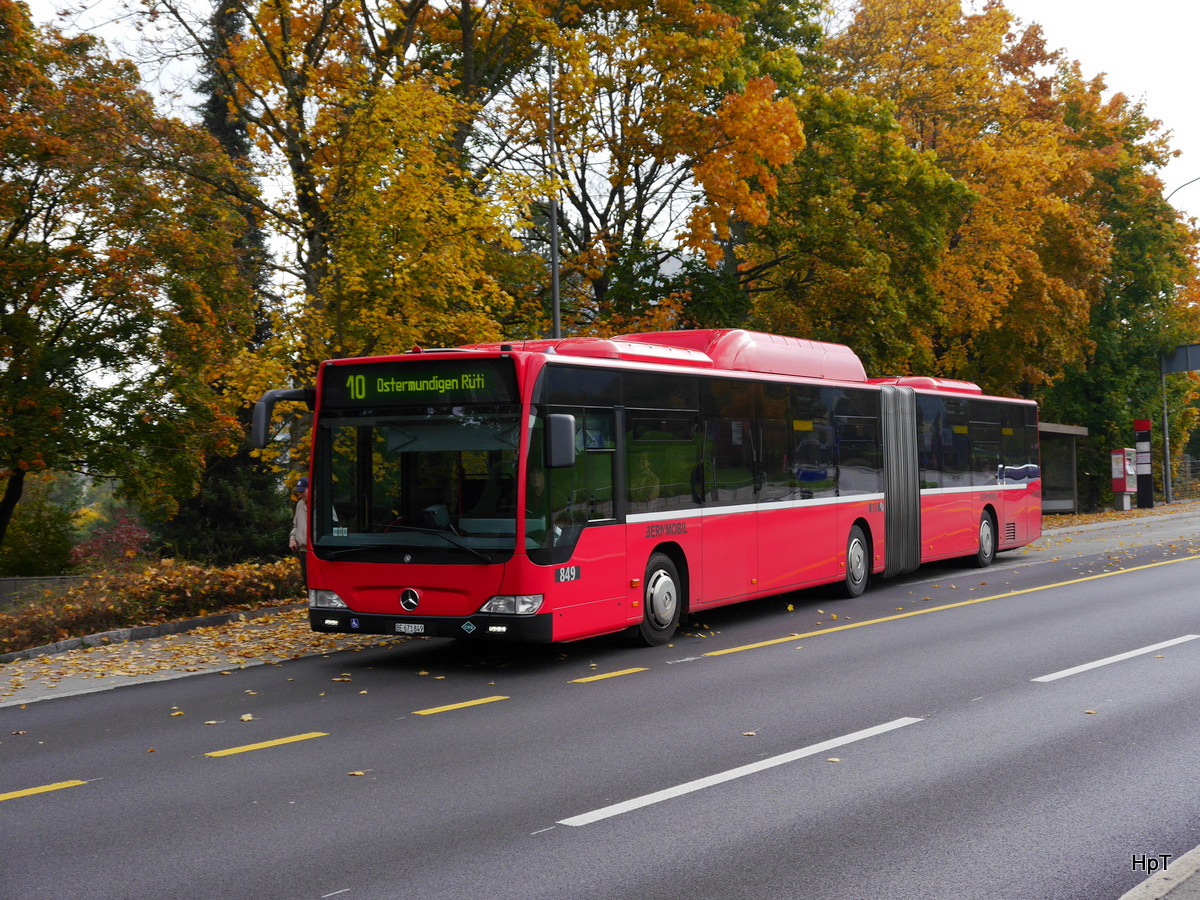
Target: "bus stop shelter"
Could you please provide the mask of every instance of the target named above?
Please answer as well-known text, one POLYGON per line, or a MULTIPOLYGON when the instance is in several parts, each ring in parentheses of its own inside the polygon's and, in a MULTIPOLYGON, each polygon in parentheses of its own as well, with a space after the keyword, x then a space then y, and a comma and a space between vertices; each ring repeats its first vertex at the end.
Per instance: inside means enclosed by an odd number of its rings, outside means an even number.
POLYGON ((1038 426, 1041 449, 1041 467, 1043 487, 1042 509, 1048 513, 1075 513, 1079 508, 1077 473, 1077 441, 1088 436, 1088 429, 1083 427, 1041 422, 1038 426))

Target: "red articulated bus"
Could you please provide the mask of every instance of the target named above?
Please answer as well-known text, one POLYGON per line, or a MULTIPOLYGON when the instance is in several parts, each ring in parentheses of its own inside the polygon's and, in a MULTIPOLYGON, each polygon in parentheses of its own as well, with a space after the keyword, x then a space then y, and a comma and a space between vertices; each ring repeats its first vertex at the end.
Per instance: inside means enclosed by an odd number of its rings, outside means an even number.
POLYGON ((896 576, 925 562, 961 556, 987 567, 998 552, 1033 542, 1042 532, 1036 404, 987 396, 970 383, 919 377, 868 379, 858 356, 845 346, 738 330, 698 330, 615 337, 525 341, 324 362, 314 389, 268 391, 255 407, 254 441, 263 447, 274 402, 305 399, 314 409, 307 572, 311 627, 322 632, 422 635, 488 640, 567 641, 626 630, 650 645, 666 642, 687 613, 820 584, 836 584, 851 597, 863 592, 871 575, 896 576))

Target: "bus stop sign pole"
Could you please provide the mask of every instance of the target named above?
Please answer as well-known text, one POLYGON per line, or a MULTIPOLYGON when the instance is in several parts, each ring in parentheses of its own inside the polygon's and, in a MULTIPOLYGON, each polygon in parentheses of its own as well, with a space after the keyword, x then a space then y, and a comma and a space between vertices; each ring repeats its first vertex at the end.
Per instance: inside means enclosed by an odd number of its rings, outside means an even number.
POLYGON ((1138 419, 1134 421, 1135 439, 1137 483, 1137 501, 1139 509, 1151 509, 1154 505, 1153 481, 1151 455, 1151 434, 1152 422, 1148 419, 1138 419))

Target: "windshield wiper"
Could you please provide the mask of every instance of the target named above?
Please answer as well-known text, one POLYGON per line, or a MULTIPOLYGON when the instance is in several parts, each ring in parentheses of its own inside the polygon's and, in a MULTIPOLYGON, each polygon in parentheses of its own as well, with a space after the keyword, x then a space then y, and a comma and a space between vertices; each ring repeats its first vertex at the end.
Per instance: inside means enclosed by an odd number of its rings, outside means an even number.
MULTIPOLYGON (((401 531, 415 532, 439 536, 451 544, 476 556, 486 563, 492 562, 491 556, 459 540, 450 534, 442 530, 408 525, 392 525, 387 527, 388 532, 401 531)), ((330 555, 335 556, 372 550, 385 549, 393 550, 400 549, 384 544, 368 544, 331 550, 330 555)))
POLYGON ((386 545, 359 545, 328 550, 326 552, 333 557, 383 549, 399 549, 390 547, 386 545))

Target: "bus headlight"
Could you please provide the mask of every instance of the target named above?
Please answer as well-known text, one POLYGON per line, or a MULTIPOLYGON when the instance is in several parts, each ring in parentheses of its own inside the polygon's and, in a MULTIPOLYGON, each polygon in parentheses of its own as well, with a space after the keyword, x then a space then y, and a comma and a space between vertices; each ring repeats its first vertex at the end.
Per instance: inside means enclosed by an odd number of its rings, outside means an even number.
POLYGON ((347 609, 348 605, 333 591, 317 589, 310 589, 308 592, 308 603, 310 608, 332 608, 347 609))
POLYGON ((494 613, 514 615, 534 615, 539 611, 544 599, 544 595, 539 594, 535 595, 501 595, 495 596, 485 603, 480 609, 480 613, 494 613))

